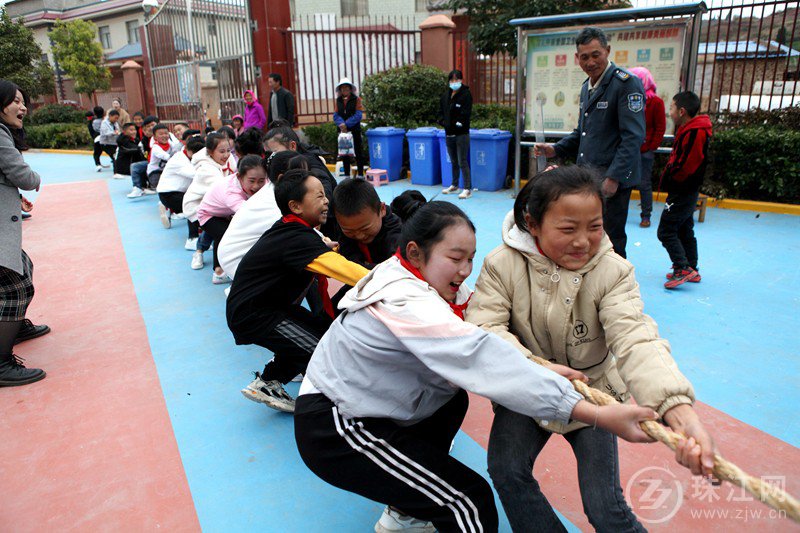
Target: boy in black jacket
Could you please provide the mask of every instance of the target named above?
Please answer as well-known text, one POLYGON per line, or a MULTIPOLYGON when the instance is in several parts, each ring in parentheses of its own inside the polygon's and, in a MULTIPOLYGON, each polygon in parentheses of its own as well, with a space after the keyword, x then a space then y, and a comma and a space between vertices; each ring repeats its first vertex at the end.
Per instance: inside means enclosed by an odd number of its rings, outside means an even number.
POLYGON ((339 245, 339 252, 349 260, 358 263, 371 270, 375 265, 391 257, 396 251, 402 227, 401 220, 380 200, 374 187, 363 179, 346 178, 334 190, 334 209, 340 230, 339 245))
POLYGON ((277 206, 283 215, 250 249, 239 264, 227 301, 227 322, 237 344, 256 344, 273 351, 274 357, 242 392, 246 398, 285 412, 294 412, 294 401, 282 387, 299 373, 303 373, 319 340, 332 322, 333 310, 327 291, 327 276, 352 286, 368 272, 364 267, 346 260, 343 256, 331 250, 314 227, 324 223, 328 215, 328 202, 321 182, 306 170, 291 170, 283 174, 274 191, 277 206), (324 303, 325 315, 315 315, 300 305, 315 280, 324 303))
POLYGON ((708 144, 712 134, 712 125, 708 115, 697 115, 701 102, 699 97, 690 90, 676 94, 670 105, 670 115, 677 128, 670 157, 662 175, 660 185, 668 194, 658 228, 658 238, 669 254, 673 264, 673 272, 667 274, 668 281, 663 285, 668 289, 673 289, 686 282, 699 282, 697 241, 693 232, 694 222, 693 216, 706 169, 708 144))
POLYGON ((131 164, 145 160, 140 147, 137 137, 137 130, 134 123, 125 123, 122 128, 122 133, 117 137, 118 156, 114 163, 115 178, 120 179, 130 176, 131 170, 131 164))

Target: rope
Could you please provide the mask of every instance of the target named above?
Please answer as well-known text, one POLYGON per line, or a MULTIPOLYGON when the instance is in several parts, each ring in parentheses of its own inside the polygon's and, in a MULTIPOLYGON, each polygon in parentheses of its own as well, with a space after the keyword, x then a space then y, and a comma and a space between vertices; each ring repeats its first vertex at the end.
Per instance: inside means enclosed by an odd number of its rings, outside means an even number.
MULTIPOLYGON (((725 459, 720 454, 715 454, 713 472, 714 476, 719 480, 726 481, 744 489, 767 505, 784 514, 796 522, 800 523, 800 503, 793 497, 780 488, 749 475, 736 465, 725 459)), ((652 438, 665 444, 674 451, 683 437, 665 426, 655 421, 644 421, 639 424, 644 432, 652 438)), ((588 401, 596 405, 610 405, 618 403, 615 398, 578 380, 570 381, 576 390, 588 401)), ((533 361, 543 366, 549 366, 551 362, 533 355, 533 361)))

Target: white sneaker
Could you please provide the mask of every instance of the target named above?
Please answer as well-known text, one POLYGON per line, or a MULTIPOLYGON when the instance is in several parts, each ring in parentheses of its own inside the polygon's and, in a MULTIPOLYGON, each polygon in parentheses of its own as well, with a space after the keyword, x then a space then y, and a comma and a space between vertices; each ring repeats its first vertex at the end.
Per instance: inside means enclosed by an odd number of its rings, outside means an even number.
POLYGON ((96 172, 102 172, 103 168, 103 166, 99 165, 97 165, 96 168, 96 172))
POLYGON ((172 220, 179 220, 186 219, 186 216, 182 213, 172 213, 171 212, 170 217, 172 220))
POLYGON ((465 189, 459 194, 458 198, 461 199, 466 199, 470 198, 472 194, 471 189, 465 189))
POLYGON ((163 204, 159 203, 158 208, 159 206, 160 219, 162 224, 165 229, 171 229, 171 218, 167 209, 163 204))
POLYGON ((292 382, 302 382, 304 378, 303 373, 299 374, 292 379, 292 382))
POLYGON ((442 194, 449 194, 458 191, 458 187, 453 185, 450 186, 442 190, 442 194))
POLYGON ((131 191, 127 196, 127 198, 137 198, 142 197, 144 193, 142 189, 138 187, 133 187, 131 191))
POLYGON ((230 293, 231 287, 229 286, 224 289, 224 291, 223 291, 227 299, 230 293))
POLYGON ((188 238, 185 243, 184 248, 189 251, 196 251, 198 238, 197 237, 195 238, 188 238))
POLYGON ((250 400, 258 403, 262 403, 276 410, 293 414, 295 406, 295 400, 288 395, 280 382, 275 380, 271 381, 264 381, 259 373, 255 372, 255 379, 241 391, 244 397, 250 400))
POLYGON ((375 525, 374 529, 376 533, 392 533, 401 531, 407 533, 434 533, 436 530, 432 523, 417 519, 400 513, 391 509, 387 506, 384 511, 379 520, 375 525))
POLYGON ((158 194, 156 190, 151 188, 147 188, 143 190, 143 194, 146 195, 154 195, 158 194))
POLYGON ((218 284, 216 285, 231 283, 231 279, 228 275, 224 273, 220 275, 216 274, 216 272, 212 272, 212 284, 218 284))
POLYGON ((200 250, 196 250, 192 257, 191 264, 191 268, 195 270, 201 270, 204 266, 203 252, 200 250))
POLYGON ((130 176, 117 173, 115 173, 114 175, 113 173, 112 179, 115 179, 122 180, 130 178, 130 176))

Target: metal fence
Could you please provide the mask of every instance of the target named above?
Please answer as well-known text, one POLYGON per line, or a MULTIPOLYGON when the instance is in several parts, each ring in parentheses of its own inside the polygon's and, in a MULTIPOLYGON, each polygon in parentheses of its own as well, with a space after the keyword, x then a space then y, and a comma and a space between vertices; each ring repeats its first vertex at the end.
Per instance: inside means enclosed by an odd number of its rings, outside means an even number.
POLYGON ((247 0, 166 0, 156 14, 145 23, 146 44, 157 114, 164 123, 184 121, 198 128, 207 120, 227 121, 235 114, 243 113, 243 90, 255 88, 255 80, 247 0))
POLYGON ((290 75, 294 82, 297 120, 300 125, 329 122, 335 106, 335 86, 341 78, 347 77, 359 87, 366 76, 395 67, 418 62, 420 54, 420 40, 415 17, 336 17, 332 15, 317 15, 294 19, 292 27, 285 31, 286 44, 291 54, 289 65, 290 75))
MULTIPOLYGON (((800 29, 798 23, 800 0, 761 0, 736 2, 733 6, 729 0, 706 0, 709 10, 702 18, 694 90, 702 99, 703 111, 712 114, 746 110, 752 108, 771 109, 800 105, 800 29)), ((507 53, 488 56, 478 54, 469 46, 468 25, 459 22, 456 16, 457 27, 454 31, 454 64, 464 72, 465 79, 470 86, 476 103, 491 103, 515 105, 515 90, 516 62, 507 53)), ((681 5, 681 0, 645 0, 637 3, 638 7, 681 5)))

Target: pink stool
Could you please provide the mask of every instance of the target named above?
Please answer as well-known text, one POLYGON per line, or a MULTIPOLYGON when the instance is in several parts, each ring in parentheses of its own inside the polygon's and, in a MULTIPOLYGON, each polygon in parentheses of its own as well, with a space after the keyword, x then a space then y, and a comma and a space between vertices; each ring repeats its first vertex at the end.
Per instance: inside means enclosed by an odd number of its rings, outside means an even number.
POLYGON ((381 169, 371 169, 366 172, 366 180, 370 182, 375 187, 379 187, 384 183, 388 184, 389 180, 387 170, 381 169))

